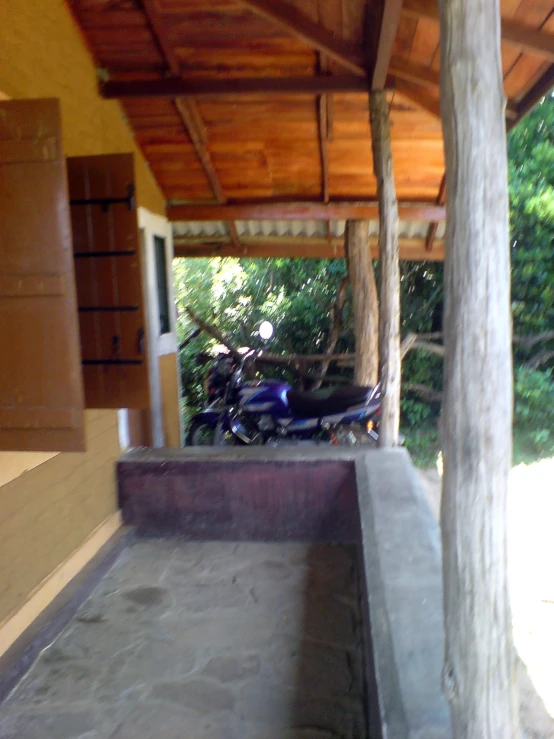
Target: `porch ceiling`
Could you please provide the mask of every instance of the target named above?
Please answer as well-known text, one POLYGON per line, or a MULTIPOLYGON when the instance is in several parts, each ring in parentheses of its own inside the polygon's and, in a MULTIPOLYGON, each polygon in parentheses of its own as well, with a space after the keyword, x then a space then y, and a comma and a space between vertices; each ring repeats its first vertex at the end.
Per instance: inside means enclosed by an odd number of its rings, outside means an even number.
MULTIPOLYGON (((283 219, 279 206, 296 202, 375 201, 376 183, 373 172, 367 89, 387 87, 391 110, 392 144, 398 201, 438 204, 443 201, 444 155, 439 110, 439 26, 436 0, 129 0, 67 0, 101 71, 103 95, 120 99, 134 133, 171 208, 183 204, 204 205, 273 203, 273 219, 283 219)), ((554 0, 502 0, 502 55, 508 126, 514 124, 554 83, 554 0)), ((236 248, 239 244, 240 234, 232 224, 227 233, 236 248)), ((225 212, 214 207, 213 216, 200 216, 215 221, 225 218, 225 212)))

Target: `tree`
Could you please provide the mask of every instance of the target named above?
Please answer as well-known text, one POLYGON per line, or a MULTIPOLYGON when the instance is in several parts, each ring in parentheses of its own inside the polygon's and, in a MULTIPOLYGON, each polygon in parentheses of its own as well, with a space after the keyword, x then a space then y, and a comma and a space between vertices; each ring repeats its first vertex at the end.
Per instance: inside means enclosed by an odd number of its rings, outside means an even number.
POLYGON ((454 739, 511 739, 519 736, 519 711, 507 576, 507 499, 511 454, 512 400, 512 370, 507 162, 504 97, 500 53, 500 6, 498 0, 443 0, 440 4, 441 56, 441 111, 445 144, 447 203, 445 278, 445 376, 442 432, 444 467, 441 517, 446 643, 444 682, 451 709, 454 739))
POLYGON ((354 383, 361 386, 373 386, 377 384, 379 365, 379 310, 377 290, 369 242, 369 221, 353 221, 346 222, 345 249, 352 295, 356 357, 354 372, 354 383))

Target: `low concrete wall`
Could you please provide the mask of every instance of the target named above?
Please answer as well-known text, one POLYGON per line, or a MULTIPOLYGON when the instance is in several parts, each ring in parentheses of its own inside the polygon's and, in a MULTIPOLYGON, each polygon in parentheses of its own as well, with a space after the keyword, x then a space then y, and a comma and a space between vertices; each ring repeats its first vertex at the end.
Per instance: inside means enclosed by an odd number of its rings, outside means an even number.
POLYGON ((251 450, 228 452, 188 450, 166 450, 134 450, 123 456, 118 465, 119 502, 123 512, 124 523, 134 526, 139 534, 160 534, 175 533, 187 538, 212 540, 319 541, 355 541, 359 538, 358 509, 354 468, 350 460, 318 460, 317 464, 307 464, 304 459, 276 453, 276 450, 251 450))
POLYGON ((135 450, 123 455, 118 466, 119 494, 125 521, 146 533, 175 533, 193 538, 284 539, 358 541, 363 582, 367 653, 366 662, 369 692, 368 715, 370 739, 450 739, 451 727, 448 707, 440 689, 444 644, 441 561, 438 527, 428 507, 418 477, 405 450, 367 451, 361 448, 294 447, 245 449, 222 448, 167 450, 135 450))

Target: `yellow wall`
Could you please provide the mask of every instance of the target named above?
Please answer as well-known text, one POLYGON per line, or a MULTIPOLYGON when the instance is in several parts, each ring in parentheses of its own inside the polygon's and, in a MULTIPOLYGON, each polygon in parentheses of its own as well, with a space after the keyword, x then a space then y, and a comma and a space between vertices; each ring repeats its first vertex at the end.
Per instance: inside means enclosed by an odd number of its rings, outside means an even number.
POLYGON ((13 98, 57 97, 61 102, 65 154, 69 156, 135 152, 136 182, 138 203, 155 213, 164 214, 164 200, 154 178, 136 144, 118 101, 105 101, 98 96, 95 67, 64 0, 6 0, 0 3, 0 91, 13 98))
POLYGON ((23 603, 34 588, 74 551, 94 529, 116 510, 115 483, 115 463, 119 453, 116 411, 86 411, 86 453, 62 453, 28 471, 0 488, 0 623, 23 603))
POLYGON ((180 420, 179 387, 177 369, 177 357, 175 353, 159 356, 160 378, 162 401, 163 423, 165 447, 181 447, 180 428, 180 420))
MULTIPOLYGON (((87 452, 83 454, 36 455, 20 453, 0 455, 0 621, 24 603, 33 589, 74 551, 99 524, 117 510, 114 463, 119 454, 116 411, 86 411, 85 417, 87 452)), ((97 92, 95 66, 63 0, 0 0, 0 94, 14 98, 54 97, 61 101, 64 147, 67 156, 135 152, 137 202, 155 213, 164 214, 164 199, 135 142, 118 102, 101 100, 97 92)))

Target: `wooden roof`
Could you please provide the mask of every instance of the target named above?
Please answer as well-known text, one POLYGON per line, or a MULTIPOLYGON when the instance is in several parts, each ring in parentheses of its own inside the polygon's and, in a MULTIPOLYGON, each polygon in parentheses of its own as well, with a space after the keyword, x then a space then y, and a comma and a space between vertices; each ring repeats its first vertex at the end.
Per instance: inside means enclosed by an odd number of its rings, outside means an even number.
MULTIPOLYGON (((367 89, 387 89, 391 107, 393 157, 398 199, 401 203, 442 204, 444 161, 439 109, 439 30, 436 0, 68 0, 101 72, 103 95, 120 99, 136 137, 169 204, 170 219, 225 220, 257 218, 252 210, 234 211, 228 205, 265 204, 264 218, 291 218, 280 205, 297 202, 318 204, 375 200, 367 89), (213 205, 199 216, 194 209, 171 206, 213 205)), ((508 122, 512 126, 554 83, 554 0, 502 0, 502 55, 508 122)), ((319 219, 321 210, 317 204, 304 217, 319 219)), ((350 217, 336 210, 332 218, 350 217)), ((430 210, 428 221, 440 220, 430 210)), ((232 241, 239 238, 231 228, 232 241)))

